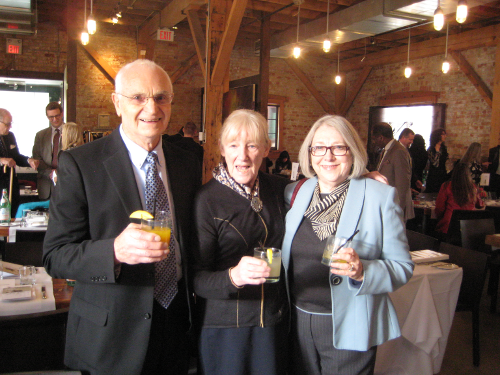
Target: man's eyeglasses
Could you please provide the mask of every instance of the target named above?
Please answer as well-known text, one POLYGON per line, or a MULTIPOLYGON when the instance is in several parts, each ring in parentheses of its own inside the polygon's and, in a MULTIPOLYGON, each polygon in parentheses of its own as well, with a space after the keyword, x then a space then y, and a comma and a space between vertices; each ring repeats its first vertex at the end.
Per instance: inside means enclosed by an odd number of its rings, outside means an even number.
POLYGON ((335 156, 344 156, 346 155, 349 148, 348 146, 334 145, 336 146, 313 146, 309 147, 309 150, 313 156, 322 156, 326 155, 326 154, 329 149, 331 153, 335 156))
POLYGON ((164 105, 169 104, 172 102, 174 94, 173 93, 159 94, 149 97, 143 94, 138 94, 131 96, 123 95, 125 94, 115 93, 117 94, 127 98, 131 100, 132 104, 139 106, 145 106, 147 103, 149 99, 153 99, 156 104, 159 105, 164 105))
POLYGON ((47 116, 48 119, 51 120, 57 119, 61 117, 62 116, 61 112, 60 114, 52 116, 47 116))
POLYGON ((12 122, 6 123, 2 121, 0 121, 0 123, 1 123, 7 126, 7 127, 11 127, 12 126, 12 122))

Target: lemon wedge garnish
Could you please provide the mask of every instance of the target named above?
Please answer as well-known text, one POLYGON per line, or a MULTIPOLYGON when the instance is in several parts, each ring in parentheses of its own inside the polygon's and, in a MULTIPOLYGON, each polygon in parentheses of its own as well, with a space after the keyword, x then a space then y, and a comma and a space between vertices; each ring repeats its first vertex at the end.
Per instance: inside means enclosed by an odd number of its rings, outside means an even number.
POLYGON ((268 248, 267 251, 267 257, 270 265, 271 263, 272 265, 273 257, 273 250, 270 248, 268 248))
POLYGON ((146 211, 142 210, 138 210, 134 212, 128 217, 132 218, 137 219, 154 219, 153 215, 146 211))

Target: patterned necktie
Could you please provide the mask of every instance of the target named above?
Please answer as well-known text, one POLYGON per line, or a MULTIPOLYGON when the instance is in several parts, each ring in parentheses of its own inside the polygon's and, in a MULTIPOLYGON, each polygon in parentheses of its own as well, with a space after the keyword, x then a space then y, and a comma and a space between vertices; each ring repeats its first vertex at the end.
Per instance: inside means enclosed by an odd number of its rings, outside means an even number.
POLYGON ((58 162, 59 142, 60 138, 60 130, 56 128, 55 133, 53 139, 53 149, 52 162, 52 166, 54 169, 57 168, 58 162))
POLYGON ((380 154, 379 159, 376 170, 378 171, 380 169, 383 158, 385 154, 385 150, 384 148, 380 154))
MULTIPOLYGON (((177 277, 175 255, 175 239, 172 233, 169 248, 170 252, 167 258, 162 261, 155 263, 155 279, 154 298, 165 308, 167 308, 177 293, 178 289, 177 282, 177 277)), ((168 199, 164 184, 159 175, 157 167, 158 157, 156 153, 150 152, 145 160, 148 164, 146 176, 145 203, 146 202, 146 210, 152 213, 159 211, 166 211, 171 215, 168 199)))

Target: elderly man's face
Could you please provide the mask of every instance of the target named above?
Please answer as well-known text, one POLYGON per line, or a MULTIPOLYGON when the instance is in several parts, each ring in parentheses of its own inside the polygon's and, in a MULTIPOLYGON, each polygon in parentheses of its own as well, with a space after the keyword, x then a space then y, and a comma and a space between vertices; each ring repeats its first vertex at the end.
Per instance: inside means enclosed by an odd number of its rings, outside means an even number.
POLYGON ((151 97, 161 94, 169 94, 173 93, 172 87, 165 73, 159 69, 145 66, 138 66, 124 72, 122 80, 122 87, 120 93, 114 93, 112 97, 117 113, 122 119, 123 130, 128 137, 140 146, 150 151, 154 148, 167 128, 171 113, 171 103, 161 105, 157 104, 151 97), (137 104, 134 100, 126 97, 133 97, 141 94, 151 98, 143 105, 137 104))
POLYGON ((8 112, 1 121, 0 119, 0 135, 3 136, 8 134, 12 125, 12 117, 8 112))

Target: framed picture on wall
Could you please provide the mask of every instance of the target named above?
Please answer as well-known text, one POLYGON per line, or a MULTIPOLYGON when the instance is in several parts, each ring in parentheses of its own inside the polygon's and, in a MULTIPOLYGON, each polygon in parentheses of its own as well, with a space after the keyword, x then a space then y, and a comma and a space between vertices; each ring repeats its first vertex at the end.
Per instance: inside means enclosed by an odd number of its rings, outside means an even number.
POLYGON ((237 109, 248 109, 255 110, 256 106, 256 85, 254 84, 247 85, 233 88, 223 95, 223 106, 222 113, 223 121, 228 117, 230 113, 237 109))

